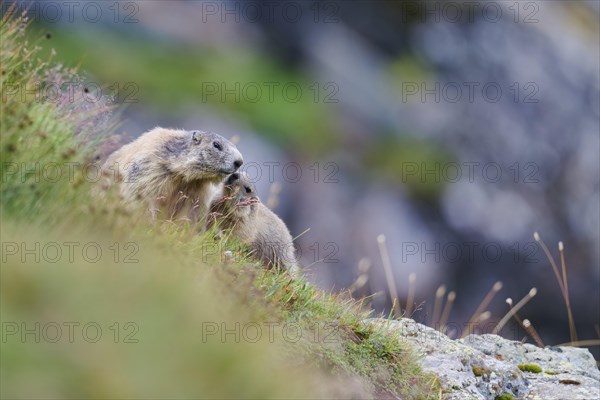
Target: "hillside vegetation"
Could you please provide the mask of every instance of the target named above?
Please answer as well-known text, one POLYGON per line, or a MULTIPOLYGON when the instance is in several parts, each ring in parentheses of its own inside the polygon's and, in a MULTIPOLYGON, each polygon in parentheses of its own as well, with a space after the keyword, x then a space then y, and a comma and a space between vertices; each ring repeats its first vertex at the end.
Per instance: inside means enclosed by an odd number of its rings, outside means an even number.
POLYGON ((0 394, 3 398, 344 398, 355 397, 438 398, 438 380, 420 370, 410 346, 361 321, 370 314, 356 301, 342 294, 325 293, 311 286, 302 278, 293 281, 287 274, 269 271, 241 256, 238 243, 216 241, 212 234, 197 235, 192 227, 166 220, 151 225, 144 216, 125 211, 111 195, 99 193, 97 167, 116 130, 118 120, 106 99, 90 102, 76 72, 62 67, 51 58, 39 60, 39 48, 25 40, 26 21, 8 12, 1 21, 1 58, 2 111, 0 120, 2 269, 0 282, 2 328, 0 394), (68 86, 74 87, 74 97, 69 96, 68 86), (223 257, 230 250, 233 257, 223 257))

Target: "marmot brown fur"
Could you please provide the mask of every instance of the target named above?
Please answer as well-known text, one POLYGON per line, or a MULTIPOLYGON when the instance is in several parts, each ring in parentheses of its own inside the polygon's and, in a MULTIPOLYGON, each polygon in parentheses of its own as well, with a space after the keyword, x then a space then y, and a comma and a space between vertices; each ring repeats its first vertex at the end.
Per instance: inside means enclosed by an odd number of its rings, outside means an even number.
POLYGON ((234 173, 225 182, 221 194, 214 199, 211 204, 207 221, 207 228, 217 224, 219 229, 223 230, 225 235, 229 234, 242 242, 252 246, 252 256, 260 260, 268 267, 283 267, 293 275, 297 275, 298 267, 292 237, 284 222, 267 207, 261 203, 256 193, 255 187, 244 173, 234 173))
POLYGON ((167 219, 186 218, 196 222, 204 218, 217 184, 221 183, 226 176, 236 171, 243 163, 242 155, 233 144, 218 134, 196 130, 190 131, 159 128, 157 127, 111 154, 103 166, 103 174, 109 177, 120 185, 120 193, 127 205, 134 205, 141 202, 148 207, 155 219, 160 212, 160 218, 167 219))

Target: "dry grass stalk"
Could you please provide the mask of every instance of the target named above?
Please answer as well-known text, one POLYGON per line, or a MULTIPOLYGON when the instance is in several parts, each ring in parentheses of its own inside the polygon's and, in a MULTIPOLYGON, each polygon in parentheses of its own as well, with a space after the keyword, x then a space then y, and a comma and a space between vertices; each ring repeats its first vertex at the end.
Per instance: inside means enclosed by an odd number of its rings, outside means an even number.
POLYGON ((359 259, 358 267, 359 275, 355 281, 350 287, 349 289, 351 293, 356 291, 360 289, 365 286, 369 279, 369 275, 368 274, 371 264, 370 260, 366 258, 359 259))
POLYGON ((400 310, 401 306, 399 301, 398 294, 394 277, 391 263, 386 243, 386 238, 384 234, 380 234, 377 238, 380 254, 384 268, 387 283, 393 305, 393 309, 397 318, 401 316, 400 310), (397 308, 395 307, 397 302, 397 308))
POLYGON ((406 312, 406 316, 410 318, 412 315, 414 303, 415 293, 416 274, 414 273, 410 273, 408 279, 409 286, 408 289, 407 301, 406 312))
POLYGON ((479 329, 478 330, 479 325, 483 323, 491 318, 492 314, 489 310, 479 314, 478 318, 470 325, 467 325, 467 327, 466 331, 462 336, 463 338, 469 335, 473 335, 479 333, 481 333, 479 329))
POLYGON ((433 312, 431 321, 430 326, 434 327, 435 328, 439 320, 441 312, 441 305, 446 292, 446 287, 445 285, 441 285, 436 291, 433 312))
POLYGON ((570 297, 569 293, 566 266, 564 255, 564 245, 561 240, 558 244, 558 249, 560 254, 561 262, 562 278, 556 263, 552 255, 542 239, 541 238, 538 232, 534 232, 534 239, 539 243, 551 265, 560 288, 567 310, 571 342, 577 342, 577 336, 572 309, 570 302, 570 297))
POLYGON ((556 264, 553 257, 544 242, 541 238, 538 232, 534 232, 534 239, 539 243, 548 259, 549 260, 560 288, 561 292, 564 296, 566 292, 556 264))
POLYGON ((468 322, 467 326, 471 326, 479 317, 482 312, 486 309, 493 298, 502 288, 503 286, 502 282, 497 281, 493 286, 485 297, 480 304, 468 322))
POLYGON ((600 346, 600 339, 592 339, 590 340, 583 340, 572 342, 563 343, 558 345, 559 346, 564 346, 581 347, 596 346, 600 346))
MULTIPOLYGON (((514 312, 513 316, 515 319, 524 330, 525 330, 525 327, 523 325, 523 321, 520 317, 517 312, 514 312)), ((507 298, 505 301, 508 305, 509 306, 509 310, 511 309, 513 304, 513 300, 511 298, 507 298)))
POLYGON ((498 333, 510 319, 514 315, 537 294, 537 288, 532 288, 525 297, 518 302, 515 306, 510 308, 509 312, 500 320, 494 329, 492 333, 497 335, 498 333))
POLYGON ((539 335, 536 330, 528 319, 524 319, 522 324, 527 333, 531 336, 539 347, 545 347, 544 343, 539 335))
POLYGON ((440 332, 445 333, 446 329, 446 325, 454 302, 456 298, 456 294, 454 291, 450 291, 447 296, 447 300, 443 310, 439 325, 440 325, 439 330, 440 332))
POLYGON ((558 244, 559 253, 560 253, 562 273, 563 279, 563 284, 565 291, 564 297, 567 309, 569 324, 570 336, 571 342, 577 342, 578 340, 574 320, 572 312, 572 308, 570 302, 570 297, 567 276, 566 270, 566 266, 564 254, 564 245, 561 240, 558 244))
POLYGON ((296 241, 297 239, 305 234, 310 231, 311 228, 308 228, 303 231, 303 232, 298 235, 294 237, 293 237, 292 241, 296 241))
POLYGON ((280 194, 282 190, 282 186, 280 182, 273 182, 270 187, 269 194, 266 204, 269 209, 275 209, 279 204, 279 202, 280 194))

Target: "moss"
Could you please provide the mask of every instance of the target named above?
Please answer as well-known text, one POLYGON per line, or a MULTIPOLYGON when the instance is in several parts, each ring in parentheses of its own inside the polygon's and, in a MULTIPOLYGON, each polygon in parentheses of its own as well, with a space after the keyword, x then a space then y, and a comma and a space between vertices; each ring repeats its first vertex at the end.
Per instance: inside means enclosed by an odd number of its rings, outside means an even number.
POLYGON ((473 366, 472 368, 472 372, 473 372, 475 376, 480 377, 486 374, 486 370, 482 368, 477 366, 473 366))
POLYGON ((539 365, 535 364, 522 364, 518 365, 518 367, 521 371, 534 373, 538 373, 542 372, 542 368, 539 365))
POLYGON ((558 375, 558 372, 552 371, 545 371, 545 374, 550 375, 558 375))
POLYGON ((501 395, 495 397, 494 400, 512 400, 513 398, 514 397, 510 394, 505 393, 501 395))

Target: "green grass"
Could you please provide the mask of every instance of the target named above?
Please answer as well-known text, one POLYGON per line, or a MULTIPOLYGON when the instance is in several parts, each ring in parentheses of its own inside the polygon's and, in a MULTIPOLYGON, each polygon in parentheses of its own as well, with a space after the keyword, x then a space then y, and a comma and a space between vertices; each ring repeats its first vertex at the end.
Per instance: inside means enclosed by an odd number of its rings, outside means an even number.
POLYGON ((370 313, 351 297, 319 291, 301 278, 293 280, 285 273, 269 271, 242 256, 237 243, 215 241, 213 234, 196 235, 191 227, 162 220, 152 225, 142 216, 122 209, 109 193, 102 194, 97 183, 90 182, 88 166, 109 143, 116 119, 104 102, 90 104, 80 99, 53 104, 8 93, 5 89, 50 79, 54 81, 77 78, 75 71, 58 68, 51 59, 39 60, 39 51, 26 42, 23 22, 8 13, 2 21, 1 74, 2 102, 0 146, 2 186, 0 190, 2 253, 0 288, 2 325, 0 398, 333 398, 366 397, 437 398, 438 379, 421 371, 410 345, 361 322, 370 313), (48 165, 56 165, 60 178, 43 173, 48 165), (235 256, 231 261, 222 259, 224 250, 232 250, 235 256))

